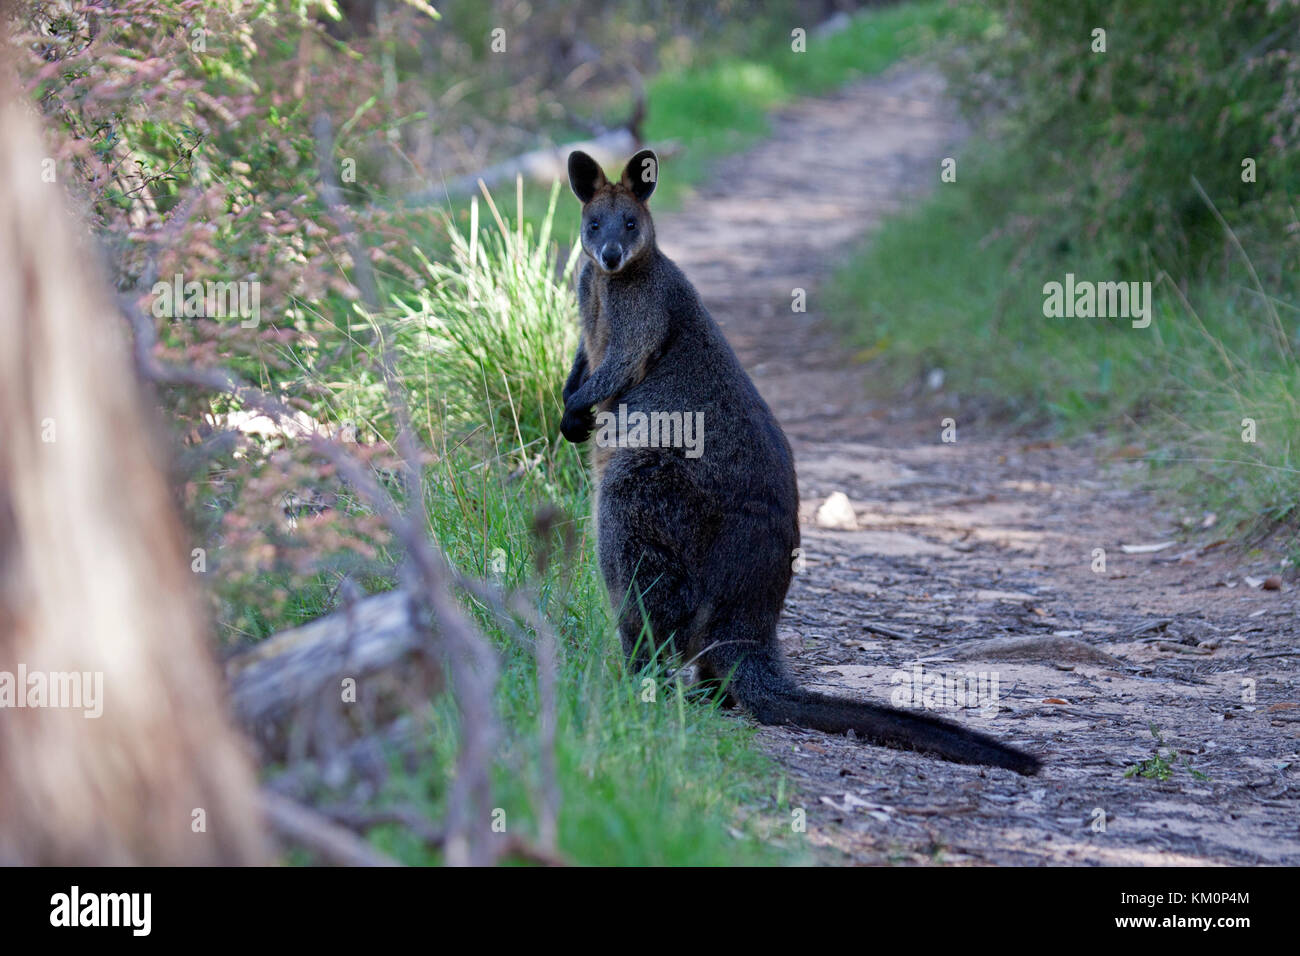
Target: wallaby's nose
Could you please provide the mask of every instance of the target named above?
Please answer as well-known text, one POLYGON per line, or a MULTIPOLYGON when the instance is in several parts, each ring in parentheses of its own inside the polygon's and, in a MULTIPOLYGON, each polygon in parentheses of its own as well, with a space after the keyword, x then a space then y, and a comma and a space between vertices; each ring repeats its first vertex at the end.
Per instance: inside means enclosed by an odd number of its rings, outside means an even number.
POLYGON ((620 244, 614 243, 607 243, 601 250, 600 255, 602 262, 606 269, 613 270, 619 263, 621 259, 623 251, 620 244))

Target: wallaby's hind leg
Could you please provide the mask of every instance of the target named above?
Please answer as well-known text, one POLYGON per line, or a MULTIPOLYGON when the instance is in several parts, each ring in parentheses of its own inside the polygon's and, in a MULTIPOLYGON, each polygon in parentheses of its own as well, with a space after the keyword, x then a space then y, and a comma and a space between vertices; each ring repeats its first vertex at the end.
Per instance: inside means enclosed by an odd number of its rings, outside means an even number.
POLYGON ((737 705, 737 701, 727 690, 724 678, 715 673, 707 660, 702 658, 697 661, 698 675, 697 688, 706 693, 712 698, 719 698, 719 705, 725 709, 734 709, 737 705))
POLYGON ((635 569, 620 565, 613 575, 604 569, 612 598, 620 609, 618 628, 623 651, 631 669, 640 671, 653 662, 662 668, 687 650, 677 642, 685 624, 682 609, 691 607, 686 582, 679 573, 667 570, 667 562, 661 561, 648 554, 644 554, 635 569), (642 587, 643 577, 658 567, 659 573, 650 577, 642 587))
POLYGON ((676 636, 681 633, 685 622, 683 612, 693 606, 687 583, 681 572, 680 564, 671 555, 645 546, 634 561, 628 548, 607 547, 604 539, 601 543, 600 563, 612 602, 619 611, 618 629, 623 650, 630 668, 638 672, 653 663, 663 667, 686 649, 677 645, 676 636))
POLYGON ((619 618, 618 631, 624 655, 631 672, 640 672, 649 666, 654 656, 655 647, 653 627, 636 594, 628 591, 625 596, 619 618))
POLYGON ((730 615, 715 617, 700 658, 700 677, 724 687, 726 704, 730 707, 742 702, 760 723, 779 723, 785 720, 777 705, 779 696, 793 687, 770 632, 769 619, 748 609, 734 608, 730 615))
POLYGON ((673 463, 649 454, 607 470, 600 489, 599 562, 612 604, 620 610, 620 636, 633 667, 642 666, 658 651, 658 660, 664 664, 687 653, 685 638, 702 603, 698 570, 703 545, 714 538, 711 524, 716 520, 707 508, 702 508, 673 463), (654 484, 663 496, 648 497, 645 493, 646 484, 654 484), (650 635, 642 636, 648 622, 650 635))

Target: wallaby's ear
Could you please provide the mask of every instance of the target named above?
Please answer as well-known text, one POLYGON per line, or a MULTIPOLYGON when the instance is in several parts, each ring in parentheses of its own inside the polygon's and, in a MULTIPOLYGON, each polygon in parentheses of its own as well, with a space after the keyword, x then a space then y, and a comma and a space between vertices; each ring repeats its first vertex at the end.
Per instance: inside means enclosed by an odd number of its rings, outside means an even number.
POLYGON ((608 182, 604 173, 597 162, 585 152, 573 151, 568 158, 568 172, 570 184, 574 193, 583 204, 589 202, 596 192, 608 182))
POLYGON ((630 189, 638 200, 644 203, 653 192, 657 184, 658 174, 658 162, 656 154, 651 149, 643 149, 635 154, 629 161, 622 175, 621 184, 630 189))

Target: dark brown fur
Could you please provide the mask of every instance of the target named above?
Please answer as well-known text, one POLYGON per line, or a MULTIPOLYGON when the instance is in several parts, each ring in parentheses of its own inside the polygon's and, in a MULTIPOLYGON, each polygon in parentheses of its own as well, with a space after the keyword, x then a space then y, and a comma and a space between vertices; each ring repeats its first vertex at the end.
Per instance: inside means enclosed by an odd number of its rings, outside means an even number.
POLYGON ((805 691, 788 676, 777 644, 777 626, 799 544, 798 497, 792 453, 784 434, 687 278, 657 247, 647 201, 657 181, 657 159, 645 149, 632 158, 618 183, 611 183, 590 156, 577 151, 569 157, 570 184, 583 204, 582 243, 586 258, 578 280, 583 337, 564 391, 563 435, 573 442, 587 441, 603 411, 703 413, 703 453, 691 458, 683 447, 624 447, 598 442, 592 453, 599 562, 612 602, 618 610, 621 641, 634 667, 648 666, 653 657, 696 659, 702 679, 723 688, 726 702, 743 704, 762 723, 791 723, 834 733, 853 732, 876 743, 928 752, 959 762, 996 765, 1025 773, 1037 772, 1038 759, 938 718, 805 691))

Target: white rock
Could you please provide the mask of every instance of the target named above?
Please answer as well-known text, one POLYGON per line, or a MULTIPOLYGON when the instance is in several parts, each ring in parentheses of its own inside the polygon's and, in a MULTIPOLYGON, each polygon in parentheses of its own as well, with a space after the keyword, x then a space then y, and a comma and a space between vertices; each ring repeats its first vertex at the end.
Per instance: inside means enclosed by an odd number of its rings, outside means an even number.
POLYGON ((818 510, 815 517, 815 521, 818 526, 823 528, 845 530, 854 530, 858 528, 855 512, 847 496, 843 493, 838 491, 831 494, 818 510))

